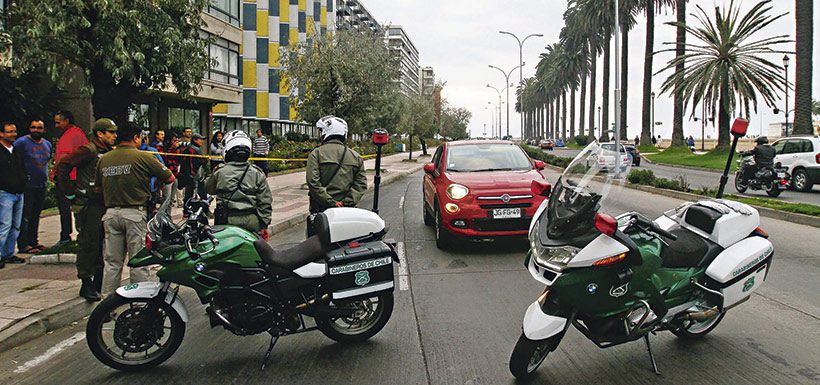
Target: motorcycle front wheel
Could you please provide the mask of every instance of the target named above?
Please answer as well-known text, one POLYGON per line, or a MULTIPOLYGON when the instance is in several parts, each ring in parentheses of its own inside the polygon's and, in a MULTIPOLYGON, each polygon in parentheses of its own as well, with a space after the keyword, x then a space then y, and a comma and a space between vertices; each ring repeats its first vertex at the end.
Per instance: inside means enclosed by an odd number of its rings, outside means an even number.
POLYGON ((739 172, 735 177, 734 184, 735 188, 739 193, 743 193, 747 190, 748 186, 748 184, 742 176, 741 176, 739 172))
POLYGON ((549 353, 556 348, 561 338, 561 334, 542 340, 531 340, 527 338, 523 332, 522 332, 513 350, 510 360, 509 366, 511 374, 518 379, 523 379, 532 375, 544 361, 549 353))
POLYGON ((359 342, 369 339, 380 331, 386 325, 392 314, 394 300, 392 292, 384 292, 369 298, 351 301, 334 301, 331 306, 339 308, 352 308, 353 312, 350 316, 337 317, 337 316, 316 315, 315 321, 318 329, 326 336, 338 342, 348 343, 359 342))
POLYGON ((101 302, 90 315, 86 329, 86 338, 90 350, 99 361, 112 368, 123 371, 139 371, 157 366, 172 356, 180 346, 185 332, 185 324, 177 312, 168 304, 161 300, 152 298, 124 298, 114 293, 101 302))

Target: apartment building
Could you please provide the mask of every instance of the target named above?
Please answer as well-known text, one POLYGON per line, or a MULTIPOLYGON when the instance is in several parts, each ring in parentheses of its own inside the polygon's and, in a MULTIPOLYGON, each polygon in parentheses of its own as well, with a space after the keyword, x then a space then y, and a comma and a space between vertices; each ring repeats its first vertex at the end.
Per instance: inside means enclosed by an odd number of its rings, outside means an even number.
POLYGON ((355 0, 337 0, 336 23, 336 30, 353 30, 365 33, 381 34, 382 28, 373 16, 365 7, 362 2, 355 0))
POLYGON ((434 92, 435 88, 435 75, 434 70, 431 66, 426 66, 421 68, 420 78, 421 86, 421 94, 427 96, 432 96, 434 92))
POLYGON ((412 42, 409 36, 401 25, 390 25, 385 27, 385 41, 395 60, 399 63, 400 69, 399 79, 395 80, 399 83, 400 90, 405 96, 419 95, 421 91, 421 87, 420 78, 421 74, 419 62, 419 51, 412 42))

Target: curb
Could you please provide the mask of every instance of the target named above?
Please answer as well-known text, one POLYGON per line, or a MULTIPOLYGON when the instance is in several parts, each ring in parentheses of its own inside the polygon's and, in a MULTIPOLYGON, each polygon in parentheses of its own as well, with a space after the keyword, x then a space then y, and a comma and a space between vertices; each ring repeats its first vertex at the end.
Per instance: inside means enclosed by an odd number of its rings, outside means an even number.
POLYGON ((28 260, 28 264, 75 264, 77 258, 76 254, 70 253, 57 253, 59 254, 32 255, 28 260))
MULTIPOLYGON (((0 352, 6 351, 60 328, 64 327, 89 315, 96 305, 78 297, 62 303, 51 308, 40 311, 18 321, 0 332, 0 352)), ((49 255, 32 256, 29 263, 36 264, 72 263, 76 260, 76 254, 53 254, 49 255)), ((306 220, 307 214, 299 213, 269 226, 269 231, 273 234, 278 233, 302 223, 306 220)), ((416 167, 403 171, 399 171, 385 175, 380 184, 381 188, 421 170, 423 166, 422 162, 416 167)), ((374 185, 368 186, 368 191, 373 191, 374 185)))

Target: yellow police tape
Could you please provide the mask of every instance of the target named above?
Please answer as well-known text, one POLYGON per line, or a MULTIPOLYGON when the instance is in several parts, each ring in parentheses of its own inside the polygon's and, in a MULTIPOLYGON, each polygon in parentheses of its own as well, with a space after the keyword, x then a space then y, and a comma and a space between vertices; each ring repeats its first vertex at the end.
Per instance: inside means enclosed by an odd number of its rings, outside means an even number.
MULTIPOLYGON (((208 160, 220 159, 220 160, 225 158, 222 156, 217 156, 194 154, 190 154, 170 153, 154 151, 143 151, 143 152, 151 154, 166 156, 188 157, 210 159, 208 160)), ((249 160, 252 161, 270 161, 293 162, 305 162, 308 160, 305 158, 280 158, 258 157, 250 157, 249 160)), ((365 159, 375 158, 376 156, 374 153, 369 155, 363 155, 362 158, 365 159)))

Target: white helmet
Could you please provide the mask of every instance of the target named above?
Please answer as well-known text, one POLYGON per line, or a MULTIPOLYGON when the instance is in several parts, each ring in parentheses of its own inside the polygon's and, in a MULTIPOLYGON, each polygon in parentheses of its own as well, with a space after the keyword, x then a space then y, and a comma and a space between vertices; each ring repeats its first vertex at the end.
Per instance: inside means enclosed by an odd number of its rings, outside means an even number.
POLYGON ((332 136, 340 135, 341 136, 346 136, 348 131, 348 126, 345 120, 331 115, 324 117, 317 121, 316 126, 321 132, 321 138, 323 142, 327 137, 332 136))
POLYGON ((224 136, 225 149, 224 152, 226 161, 236 160, 245 161, 250 155, 252 146, 252 142, 246 133, 238 130, 235 130, 228 133, 224 136))

